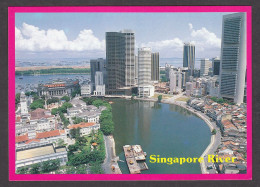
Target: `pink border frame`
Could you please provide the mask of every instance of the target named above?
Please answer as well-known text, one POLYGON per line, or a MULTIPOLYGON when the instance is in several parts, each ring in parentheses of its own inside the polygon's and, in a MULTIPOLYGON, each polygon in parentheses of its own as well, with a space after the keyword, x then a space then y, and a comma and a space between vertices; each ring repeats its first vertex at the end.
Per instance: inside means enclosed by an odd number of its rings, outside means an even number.
POLYGON ((9 75, 8 73, 9 83, 9 181, 82 181, 105 180, 163 180, 252 180, 252 39, 251 6, 149 6, 100 6, 96 7, 8 7, 8 41, 9 75), (35 175, 27 174, 15 174, 15 13, 35 13, 38 12, 46 13, 85 12, 109 12, 113 13, 140 12, 198 12, 247 12, 247 174, 225 174, 221 175, 217 174, 145 174, 137 175, 123 174, 119 175, 113 174, 33 174, 35 175))

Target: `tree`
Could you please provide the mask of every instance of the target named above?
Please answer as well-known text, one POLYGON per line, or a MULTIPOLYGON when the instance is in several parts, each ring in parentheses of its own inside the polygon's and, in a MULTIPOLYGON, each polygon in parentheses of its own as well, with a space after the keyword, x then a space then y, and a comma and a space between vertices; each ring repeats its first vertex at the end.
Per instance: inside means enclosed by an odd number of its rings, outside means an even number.
POLYGON ((94 100, 92 104, 97 107, 99 108, 99 107, 103 105, 104 102, 101 100, 95 100, 95 102, 94 100))
POLYGON ((103 135, 108 135, 112 134, 114 130, 114 126, 112 125, 101 125, 101 131, 105 134, 103 135))
POLYGON ((104 172, 102 168, 100 163, 93 163, 90 168, 91 174, 103 174, 104 172))
POLYGON ((31 109, 34 110, 38 108, 44 108, 44 100, 40 99, 36 100, 34 100, 32 104, 30 106, 31 109))
POLYGON ((20 103, 20 95, 22 94, 18 93, 15 95, 15 104, 18 105, 16 104, 20 103))
POLYGON ((62 100, 66 100, 64 101, 68 102, 70 101, 70 97, 68 96, 64 96, 60 99, 62 100))
POLYGON ((76 174, 86 174, 86 166, 85 165, 81 165, 77 167, 76 168, 76 174))
POLYGON ((85 120, 79 117, 73 117, 72 120, 73 118, 73 123, 76 124, 78 124, 82 122, 85 122, 85 120))
POLYGON ((62 106, 63 108, 64 106, 67 110, 67 108, 72 108, 73 107, 71 103, 65 102, 64 102, 62 106))
POLYGON ((31 174, 39 174, 40 173, 40 169, 41 165, 40 163, 35 163, 37 164, 33 164, 32 163, 31 168, 29 172, 31 174))
POLYGON ((162 95, 159 95, 158 98, 158 102, 161 102, 162 98, 162 95))
POLYGON ((47 104, 55 103, 59 102, 59 98, 55 97, 52 98, 47 100, 47 104))
POLYGON ((51 111, 52 116, 53 115, 56 115, 58 112, 59 111, 58 108, 53 108, 51 111))
POLYGON ((211 133, 213 134, 211 135, 215 135, 216 133, 216 129, 213 129, 211 133))
POLYGON ((22 167, 16 170, 18 171, 15 173, 20 174, 27 174, 29 170, 29 167, 27 166, 23 166, 25 167, 22 167))
POLYGON ((64 144, 64 140, 60 138, 57 143, 58 146, 63 146, 64 144))
POLYGON ((70 130, 70 135, 73 139, 74 138, 80 137, 80 128, 78 127, 79 128, 74 128, 70 130))

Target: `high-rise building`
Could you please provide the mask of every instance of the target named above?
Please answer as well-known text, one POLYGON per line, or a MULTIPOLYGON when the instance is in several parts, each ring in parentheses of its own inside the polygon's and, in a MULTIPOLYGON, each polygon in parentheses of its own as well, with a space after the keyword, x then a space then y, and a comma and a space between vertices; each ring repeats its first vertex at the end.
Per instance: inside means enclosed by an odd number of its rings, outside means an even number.
POLYGON ((154 94, 154 86, 152 86, 151 81, 151 49, 146 47, 142 48, 139 48, 138 51, 138 91, 139 97, 146 97, 153 96, 154 94))
POLYGON ((204 76, 208 76, 209 70, 212 66, 211 60, 210 62, 209 59, 203 58, 205 59, 201 59, 200 68, 200 77, 204 76))
POLYGON ((142 48, 139 48, 138 51, 138 85, 150 85, 151 83, 151 49, 146 47, 142 48))
POLYGON ((183 56, 183 67, 188 67, 189 72, 189 76, 193 76, 194 72, 195 62, 195 45, 190 43, 184 43, 183 56))
POLYGON ((94 86, 95 84, 95 76, 97 71, 102 72, 104 77, 104 83, 106 79, 106 63, 105 59, 101 58, 97 58, 99 59, 92 59, 90 60, 91 74, 91 82, 94 86))
POLYGON ((155 52, 157 53, 152 53, 151 56, 151 80, 155 81, 159 81, 160 77, 159 61, 159 52, 155 52))
POLYGON ((219 97, 231 99, 237 104, 243 103, 245 85, 246 73, 246 13, 239 13, 229 14, 223 16, 222 27, 222 39, 221 50, 220 73, 220 88, 219 97))
POLYGON ((21 92, 20 97, 21 115, 25 115, 29 113, 28 112, 27 101, 26 96, 24 92, 21 92))
POLYGON ((135 84, 138 84, 138 55, 136 55, 135 58, 135 84))
POLYGON ((133 31, 129 30, 125 30, 118 32, 106 32, 106 55, 107 75, 106 90, 108 94, 125 94, 124 88, 131 87, 135 85, 135 53, 134 55, 135 47, 135 36, 133 31))
POLYGON ((170 76, 169 74, 170 78, 170 93, 172 94, 176 92, 176 85, 177 77, 175 72, 172 68, 170 71, 170 76))
POLYGON ((217 57, 212 59, 212 63, 213 75, 219 75, 220 67, 220 59, 217 57))

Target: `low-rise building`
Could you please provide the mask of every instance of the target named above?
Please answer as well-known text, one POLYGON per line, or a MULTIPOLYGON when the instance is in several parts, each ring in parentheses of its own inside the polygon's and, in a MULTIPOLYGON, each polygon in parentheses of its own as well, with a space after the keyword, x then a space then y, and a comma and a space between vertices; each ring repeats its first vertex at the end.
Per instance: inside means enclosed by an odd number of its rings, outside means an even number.
POLYGON ((92 131, 97 132, 98 130, 99 128, 100 130, 100 125, 99 123, 95 123, 91 122, 91 123, 82 122, 82 123, 71 125, 68 126, 66 130, 66 132, 69 136, 70 135, 70 131, 71 129, 75 129, 80 128, 80 136, 88 135, 91 134, 92 131))

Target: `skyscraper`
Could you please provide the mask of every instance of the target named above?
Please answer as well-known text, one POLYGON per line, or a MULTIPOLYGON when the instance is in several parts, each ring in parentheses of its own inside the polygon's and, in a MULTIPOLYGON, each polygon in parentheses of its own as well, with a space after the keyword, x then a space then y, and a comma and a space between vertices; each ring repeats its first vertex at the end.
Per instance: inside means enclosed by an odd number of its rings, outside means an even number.
POLYGON ((207 76, 209 72, 209 70, 212 66, 211 60, 210 62, 209 59, 203 58, 205 59, 201 59, 200 70, 200 77, 205 76, 207 76))
POLYGON ((101 72, 103 73, 104 83, 106 79, 106 64, 105 59, 101 58, 97 58, 99 59, 92 59, 90 60, 91 74, 91 81, 92 85, 95 85, 95 76, 97 71, 101 72))
POLYGON ((138 91, 139 97, 146 97, 153 96, 154 94, 154 86, 152 86, 151 81, 151 49, 146 47, 142 48, 139 48, 138 51, 138 91))
POLYGON ((246 13, 236 13, 223 16, 222 27, 222 38, 221 51, 220 74, 220 97, 232 99, 235 103, 240 104, 243 102, 245 84, 246 72, 246 13))
POLYGON ((151 83, 151 49, 146 47, 142 48, 139 48, 138 51, 138 85, 150 85, 151 83))
POLYGON ((216 58, 213 58, 212 61, 213 75, 219 75, 220 67, 220 60, 217 56, 216 58))
POLYGON ((106 32, 106 53, 107 77, 106 90, 108 94, 125 94, 125 90, 121 88, 127 87, 135 86, 135 57, 134 53, 135 49, 135 39, 134 32, 130 30, 124 30, 120 32, 106 32))
POLYGON ((160 77, 159 62, 159 53, 158 52, 150 54, 152 55, 151 58, 151 80, 158 81, 159 81, 160 77))
POLYGON ((190 43, 184 43, 183 56, 183 67, 188 67, 189 75, 189 76, 193 76, 195 64, 195 45, 190 43))

